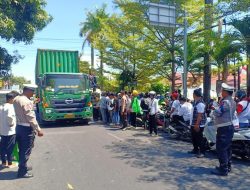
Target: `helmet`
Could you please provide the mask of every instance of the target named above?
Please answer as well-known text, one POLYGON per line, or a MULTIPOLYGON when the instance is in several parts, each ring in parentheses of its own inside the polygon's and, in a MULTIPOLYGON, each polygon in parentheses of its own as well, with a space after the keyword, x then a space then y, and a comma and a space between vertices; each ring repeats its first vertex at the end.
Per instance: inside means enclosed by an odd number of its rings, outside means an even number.
POLYGON ((137 92, 139 91, 133 90, 132 95, 134 96, 138 96, 139 93, 137 92))
POLYGON ((162 107, 163 106, 166 106, 166 102, 161 102, 162 107))
POLYGON ((242 100, 242 99, 247 97, 246 91, 242 90, 238 90, 235 95, 235 96, 241 100, 242 100))
POLYGON ((151 91, 150 90, 149 95, 151 95, 155 96, 156 94, 156 92, 155 91, 151 91))

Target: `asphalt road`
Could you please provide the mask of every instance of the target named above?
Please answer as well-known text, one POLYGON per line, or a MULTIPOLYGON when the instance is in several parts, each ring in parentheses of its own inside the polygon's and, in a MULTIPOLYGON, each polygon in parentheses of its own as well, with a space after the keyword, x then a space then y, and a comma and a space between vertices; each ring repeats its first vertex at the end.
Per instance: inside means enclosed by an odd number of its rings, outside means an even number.
POLYGON ((198 159, 186 153, 186 152, 192 148, 190 143, 171 140, 167 138, 166 134, 162 134, 158 137, 149 137, 146 131, 141 129, 134 131, 130 130, 122 131, 111 128, 106 128, 100 125, 92 124, 88 126, 66 125, 64 127, 56 126, 44 129, 45 136, 41 138, 37 138, 30 162, 33 167, 33 173, 35 177, 31 179, 16 179, 16 169, 2 169, 0 172, 0 190, 65 190, 69 189, 82 190, 181 190, 188 189, 192 190, 217 189, 221 190, 228 189, 250 189, 250 165, 249 161, 242 161, 234 158, 233 172, 227 177, 219 177, 211 175, 210 172, 218 162, 215 155, 211 153, 206 158, 198 159))

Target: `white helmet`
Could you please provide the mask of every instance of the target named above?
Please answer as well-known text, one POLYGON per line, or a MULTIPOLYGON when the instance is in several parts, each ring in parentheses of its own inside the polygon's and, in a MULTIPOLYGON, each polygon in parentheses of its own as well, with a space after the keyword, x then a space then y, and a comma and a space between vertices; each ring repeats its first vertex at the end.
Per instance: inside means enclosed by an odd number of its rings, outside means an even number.
POLYGON ((156 94, 156 92, 155 91, 151 91, 150 90, 149 95, 151 95, 155 96, 156 94))

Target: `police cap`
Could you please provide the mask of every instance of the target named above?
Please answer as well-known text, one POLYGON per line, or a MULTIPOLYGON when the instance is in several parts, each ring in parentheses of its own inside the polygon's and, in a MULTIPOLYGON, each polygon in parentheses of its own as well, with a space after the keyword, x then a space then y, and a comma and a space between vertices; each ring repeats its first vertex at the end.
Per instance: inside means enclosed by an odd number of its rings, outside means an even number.
POLYGON ((32 90, 30 91, 34 91, 39 87, 37 85, 33 84, 24 84, 23 86, 25 87, 22 89, 32 90))
POLYGON ((234 91, 234 87, 227 85, 229 84, 223 83, 222 84, 222 90, 230 92, 233 92, 234 91))

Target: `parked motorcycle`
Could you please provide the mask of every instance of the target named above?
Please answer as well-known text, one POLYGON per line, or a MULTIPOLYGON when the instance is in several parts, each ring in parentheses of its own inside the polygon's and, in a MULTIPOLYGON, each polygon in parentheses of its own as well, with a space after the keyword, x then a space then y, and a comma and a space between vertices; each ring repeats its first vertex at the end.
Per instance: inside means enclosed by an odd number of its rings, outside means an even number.
POLYGON ((178 126, 176 123, 172 122, 169 116, 167 118, 168 121, 166 123, 166 132, 169 134, 170 138, 178 139, 190 142, 191 140, 191 132, 189 124, 189 120, 188 122, 184 122, 180 121, 179 122, 178 126))
MULTIPOLYGON (((236 129, 234 133, 233 139, 232 142, 232 150, 233 154, 242 158, 243 159, 250 159, 250 129, 236 129)), ((210 118, 209 123, 208 121, 204 130, 204 135, 206 138, 211 148, 215 148, 216 140, 216 129, 213 124, 213 122, 210 118)))

